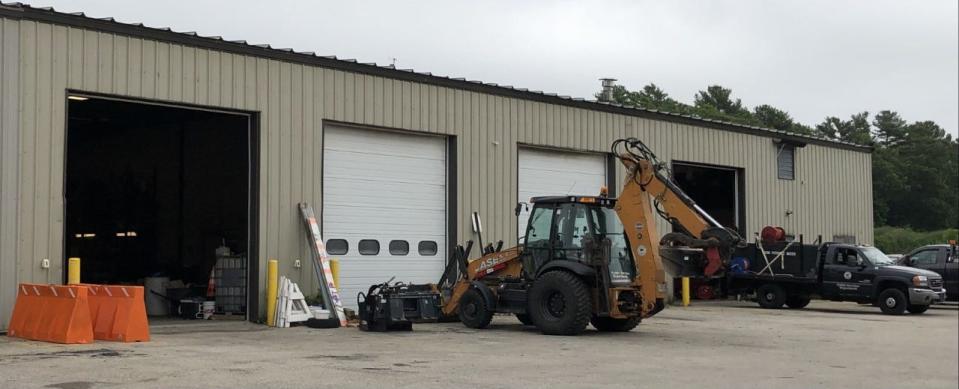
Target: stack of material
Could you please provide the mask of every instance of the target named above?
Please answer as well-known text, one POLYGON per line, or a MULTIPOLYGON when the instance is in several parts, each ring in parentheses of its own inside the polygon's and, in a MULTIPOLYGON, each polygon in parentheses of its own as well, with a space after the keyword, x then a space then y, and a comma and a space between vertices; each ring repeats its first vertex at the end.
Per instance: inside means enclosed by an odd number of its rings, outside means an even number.
POLYGON ((274 323, 276 327, 285 328, 290 326, 290 323, 299 322, 304 322, 313 317, 313 313, 305 300, 305 297, 296 284, 284 276, 280 278, 276 303, 276 315, 274 323))
POLYGON ((233 314, 244 314, 246 311, 247 284, 246 286, 247 260, 245 255, 218 255, 214 270, 216 308, 218 313, 233 314))

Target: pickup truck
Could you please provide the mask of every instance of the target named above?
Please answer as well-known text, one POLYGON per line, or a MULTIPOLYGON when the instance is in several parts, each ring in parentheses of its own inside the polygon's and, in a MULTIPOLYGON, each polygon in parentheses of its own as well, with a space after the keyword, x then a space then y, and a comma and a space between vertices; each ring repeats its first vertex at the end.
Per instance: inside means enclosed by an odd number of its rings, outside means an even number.
POLYGON ((954 240, 948 244, 929 245, 920 247, 907 254, 900 259, 898 263, 905 266, 928 270, 938 273, 944 280, 944 285, 948 300, 959 300, 959 251, 954 240))
POLYGON ((930 305, 944 300, 943 277, 932 271, 897 265, 877 248, 869 246, 829 242, 817 246, 805 247, 801 245, 792 252, 785 248, 780 260, 791 262, 790 267, 797 270, 776 273, 768 270, 780 269, 780 265, 762 266, 759 272, 755 263, 749 270, 727 273, 727 290, 731 293, 755 293, 757 301, 762 308, 779 308, 784 305, 796 309, 805 307, 814 296, 833 301, 846 301, 877 305, 884 314, 900 315, 907 311, 914 314, 920 314, 926 311, 930 305))

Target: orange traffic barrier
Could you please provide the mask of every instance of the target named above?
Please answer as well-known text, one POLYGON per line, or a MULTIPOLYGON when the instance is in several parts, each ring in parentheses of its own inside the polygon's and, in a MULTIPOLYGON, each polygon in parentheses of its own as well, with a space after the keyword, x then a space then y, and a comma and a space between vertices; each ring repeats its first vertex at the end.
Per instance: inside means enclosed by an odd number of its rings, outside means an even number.
POLYGON ((93 334, 95 339, 126 342, 140 342, 149 340, 149 330, 144 300, 144 288, 140 286, 98 285, 85 285, 89 290, 88 295, 90 314, 93 325, 93 334))
POLYGON ((87 296, 88 288, 83 286, 70 285, 20 284, 12 316, 8 328, 8 336, 59 343, 92 343, 94 337, 87 296))

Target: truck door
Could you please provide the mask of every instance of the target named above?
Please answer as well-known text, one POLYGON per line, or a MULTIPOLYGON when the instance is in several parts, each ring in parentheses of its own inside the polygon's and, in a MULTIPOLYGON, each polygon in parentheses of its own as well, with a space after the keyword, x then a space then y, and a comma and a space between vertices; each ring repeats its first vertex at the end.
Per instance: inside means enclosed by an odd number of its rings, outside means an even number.
POLYGON ((860 257, 857 249, 850 248, 839 247, 829 251, 823 267, 821 294, 828 299, 846 299, 850 297, 857 297, 860 295, 859 286, 857 279, 857 273, 861 273, 859 264, 860 257))
POLYGON ((941 273, 944 280, 944 285, 949 299, 954 299, 959 298, 959 249, 955 246, 946 247, 944 255, 945 259, 944 273, 941 273))
MULTIPOLYGON (((849 289, 849 293, 848 297, 851 299, 871 299, 875 290, 876 266, 862 250, 858 250, 858 261, 854 264, 855 270, 851 271, 853 277, 850 281, 858 285, 858 290, 849 289)), ((874 248, 866 250, 874 250, 879 251, 874 248)))

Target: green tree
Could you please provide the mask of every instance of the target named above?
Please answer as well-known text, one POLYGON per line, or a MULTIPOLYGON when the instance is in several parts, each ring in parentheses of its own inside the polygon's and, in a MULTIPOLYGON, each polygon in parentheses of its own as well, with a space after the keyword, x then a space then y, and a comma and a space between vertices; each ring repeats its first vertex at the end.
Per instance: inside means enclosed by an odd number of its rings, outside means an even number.
POLYGON ((849 120, 843 120, 836 117, 827 117, 823 122, 816 126, 815 131, 817 135, 831 139, 836 139, 863 145, 868 145, 873 142, 872 138, 868 112, 863 112, 852 115, 849 120))
POLYGON ((896 144, 900 142, 906 137, 907 125, 906 121, 901 118, 898 113, 888 110, 882 110, 874 117, 873 124, 876 129, 876 139, 879 144, 883 146, 888 146, 896 144))
POLYGON ((733 116, 748 114, 748 110, 743 105, 740 99, 733 99, 731 90, 718 85, 714 85, 707 87, 706 91, 699 91, 695 97, 694 107, 714 110, 722 114, 733 116))
POLYGON ((875 212, 877 217, 884 216, 882 222, 894 226, 911 227, 924 231, 959 227, 959 144, 936 123, 928 120, 907 125, 902 140, 887 147, 880 147, 874 160, 874 202, 882 204, 886 208, 875 212), (878 180, 890 180, 889 184, 878 180))
POLYGON ((757 106, 753 109, 753 117, 757 120, 764 126, 782 131, 791 131, 796 124, 790 115, 784 111, 769 105, 764 104, 757 106))

